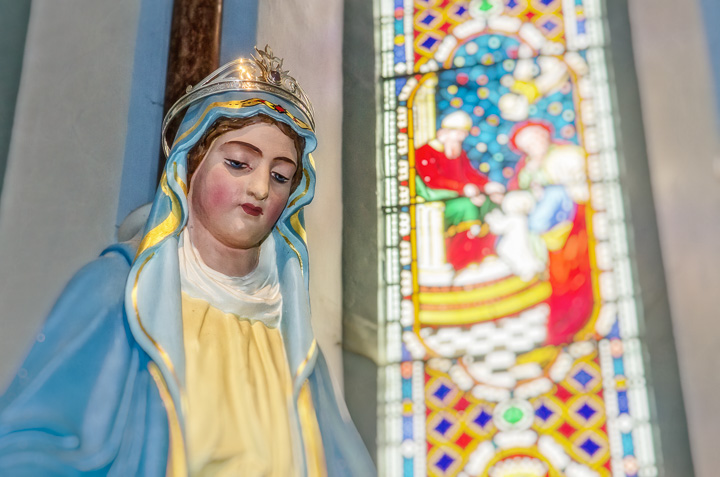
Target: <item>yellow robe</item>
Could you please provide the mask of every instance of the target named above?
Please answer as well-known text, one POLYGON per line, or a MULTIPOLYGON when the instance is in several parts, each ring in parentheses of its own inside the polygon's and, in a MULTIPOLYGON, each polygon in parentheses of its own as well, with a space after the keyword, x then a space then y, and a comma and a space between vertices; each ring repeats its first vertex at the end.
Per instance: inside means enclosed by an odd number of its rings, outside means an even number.
POLYGON ((210 306, 206 301, 182 294, 184 344, 186 356, 186 396, 187 400, 186 429, 189 471, 192 476, 297 476, 296 455, 299 450, 294 448, 296 430, 289 420, 292 407, 292 381, 279 328, 270 328, 260 321, 252 322, 210 306))

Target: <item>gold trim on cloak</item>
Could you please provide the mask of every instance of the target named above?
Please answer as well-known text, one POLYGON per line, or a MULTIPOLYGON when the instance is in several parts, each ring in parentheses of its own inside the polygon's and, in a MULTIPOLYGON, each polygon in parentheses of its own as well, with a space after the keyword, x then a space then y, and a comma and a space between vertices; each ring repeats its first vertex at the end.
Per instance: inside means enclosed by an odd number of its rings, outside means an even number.
POLYGON ((139 268, 135 278, 131 294, 132 301, 138 324, 141 330, 157 350, 165 364, 178 384, 180 384, 179 380, 171 360, 168 354, 162 347, 147 331, 143 325, 140 315, 137 301, 138 285, 140 274, 147 263, 154 255, 154 253, 148 256, 143 262, 139 268))
POLYGON ((311 392, 307 379, 302 386, 297 400, 298 411, 303 437, 308 477, 327 477, 327 470, 323 443, 311 392))
POLYGON ((299 365, 295 373, 294 379, 297 379, 302 373, 310 360, 314 355, 317 349, 317 342, 314 337, 312 341, 305 358, 299 365))
POLYGON ((185 477, 188 475, 184 442, 182 431, 178 418, 177 410, 171 397, 166 384, 158 367, 153 361, 148 364, 148 369, 159 391, 160 396, 166 410, 168 418, 169 436, 169 445, 166 472, 166 477, 185 477))
MULTIPOLYGON (((157 244, 176 230, 181 222, 181 210, 179 201, 175 194, 171 191, 167 182, 167 177, 165 171, 161 178, 160 184, 163 192, 171 201, 171 212, 165 219, 146 234, 143 238, 139 246, 136 255, 136 259, 141 253, 157 244)), ((185 191, 184 183, 178 181, 181 187, 185 191)), ((177 171, 175 167, 175 173, 177 177, 177 171)))

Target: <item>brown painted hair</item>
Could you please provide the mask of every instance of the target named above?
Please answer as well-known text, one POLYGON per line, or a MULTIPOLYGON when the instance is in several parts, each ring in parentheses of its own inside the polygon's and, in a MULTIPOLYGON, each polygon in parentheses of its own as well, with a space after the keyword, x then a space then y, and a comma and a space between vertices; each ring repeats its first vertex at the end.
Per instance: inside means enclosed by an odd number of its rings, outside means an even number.
POLYGON ((230 131, 240 129, 254 124, 263 123, 274 125, 283 133, 293 141, 297 154, 297 168, 291 180, 291 193, 296 189, 303 175, 303 168, 302 161, 305 144, 305 138, 301 136, 290 126, 283 122, 274 119, 264 114, 259 114, 245 118, 234 118, 222 117, 215 121, 215 123, 207 129, 201 138, 191 149, 188 153, 187 159, 188 169, 188 187, 190 183, 193 175, 209 150, 214 140, 223 134, 230 131))

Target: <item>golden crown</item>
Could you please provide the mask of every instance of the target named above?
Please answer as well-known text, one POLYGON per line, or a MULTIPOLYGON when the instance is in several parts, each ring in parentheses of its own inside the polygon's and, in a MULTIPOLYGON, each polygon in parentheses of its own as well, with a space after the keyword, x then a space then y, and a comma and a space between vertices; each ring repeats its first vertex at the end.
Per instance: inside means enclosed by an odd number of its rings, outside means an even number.
POLYGON ((194 87, 188 86, 186 93, 170 108, 163 121, 162 128, 163 147, 165 154, 169 156, 170 146, 166 138, 169 125, 188 107, 199 100, 211 95, 228 91, 260 91, 270 93, 291 103, 302 112, 311 128, 315 130, 314 113, 310 100, 294 78, 290 76, 287 70, 283 70, 283 59, 274 56, 271 48, 266 44, 264 51, 255 47, 256 54, 248 58, 239 58, 224 65, 213 72, 194 87))

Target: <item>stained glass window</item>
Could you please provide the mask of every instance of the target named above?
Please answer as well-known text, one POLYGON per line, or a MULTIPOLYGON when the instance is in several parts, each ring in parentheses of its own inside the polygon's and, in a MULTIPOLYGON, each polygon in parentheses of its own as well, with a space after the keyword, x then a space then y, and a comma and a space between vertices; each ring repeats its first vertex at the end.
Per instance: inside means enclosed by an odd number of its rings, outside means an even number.
POLYGON ((641 344, 638 337, 638 309, 629 255, 604 45, 604 27, 601 0, 380 0, 382 150, 380 188, 383 211, 381 347, 385 364, 380 370, 379 465, 381 475, 404 476, 575 477, 657 475, 641 344))

